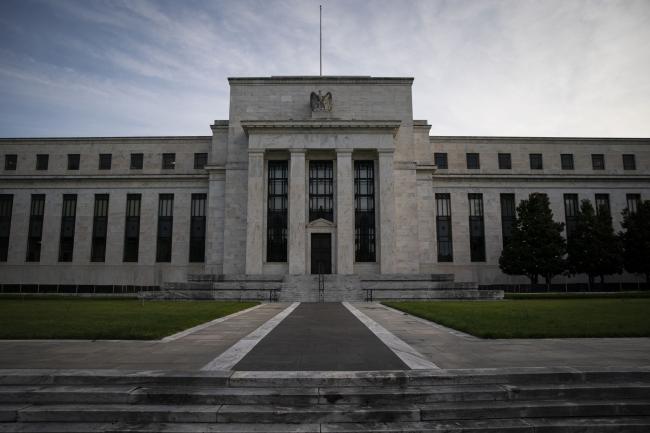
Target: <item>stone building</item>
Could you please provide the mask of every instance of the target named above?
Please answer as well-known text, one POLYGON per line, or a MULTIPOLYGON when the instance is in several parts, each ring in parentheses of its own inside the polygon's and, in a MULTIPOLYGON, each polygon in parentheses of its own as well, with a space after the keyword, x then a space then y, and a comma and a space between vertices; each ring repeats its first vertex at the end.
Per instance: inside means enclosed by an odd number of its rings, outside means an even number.
MULTIPOLYGON (((0 284, 63 284, 159 286, 165 282, 185 281, 188 274, 239 275, 308 275, 320 272, 339 275, 454 274, 456 281, 489 284, 526 281, 501 274, 497 263, 515 204, 535 191, 549 195, 555 220, 571 224, 571 213, 581 198, 608 205, 618 229, 622 210, 650 196, 650 139, 429 136, 430 123, 412 118, 412 78, 338 77, 296 77, 230 78, 230 119, 214 121, 210 136, 57 138, 0 138, 0 284)), ((635 280, 626 274, 620 279, 635 280)))

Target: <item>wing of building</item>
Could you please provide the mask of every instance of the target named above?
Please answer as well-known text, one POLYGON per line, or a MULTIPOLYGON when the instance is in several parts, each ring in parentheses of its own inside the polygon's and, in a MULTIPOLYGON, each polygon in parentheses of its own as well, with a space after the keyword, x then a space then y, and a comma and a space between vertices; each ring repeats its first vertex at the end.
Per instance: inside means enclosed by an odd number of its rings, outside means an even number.
MULTIPOLYGON (((209 136, 171 137, 0 138, 0 284, 4 287, 25 285, 161 287, 168 283, 187 281, 188 276, 207 275, 206 280, 271 281, 308 281, 313 274, 334 274, 331 281, 408 280, 409 276, 453 275, 455 282, 488 285, 527 281, 500 273, 498 259, 511 223, 514 205, 534 191, 548 194, 556 221, 568 222, 578 201, 586 198, 609 206, 616 229, 620 228, 621 210, 650 195, 650 139, 429 136, 430 123, 412 118, 412 78, 338 77, 306 77, 230 78, 230 119, 214 121, 209 136)), ((301 299, 296 283, 288 292, 301 299)), ((621 281, 635 281, 635 276, 621 275, 621 281)))

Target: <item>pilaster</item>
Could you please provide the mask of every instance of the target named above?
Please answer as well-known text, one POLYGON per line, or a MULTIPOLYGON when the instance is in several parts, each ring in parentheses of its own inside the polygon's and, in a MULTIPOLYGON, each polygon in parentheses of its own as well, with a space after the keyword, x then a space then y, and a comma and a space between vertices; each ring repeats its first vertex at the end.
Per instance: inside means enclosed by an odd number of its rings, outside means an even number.
POLYGON ((306 249, 305 245, 306 237, 306 210, 305 187, 305 149, 292 149, 290 156, 289 183, 289 241, 288 250, 289 274, 306 274, 306 249))
POLYGON ((247 224, 246 253, 246 274, 262 274, 263 268, 263 232, 264 202, 264 150, 250 149, 248 153, 248 183, 247 224))
POLYGON ((394 150, 378 150, 379 162, 379 189, 380 197, 379 201, 380 219, 380 271, 382 274, 393 273, 394 269, 395 237, 394 238, 395 224, 394 171, 393 170, 394 150))
POLYGON ((337 239, 337 259, 336 261, 338 274, 352 274, 354 270, 354 200, 352 162, 352 149, 336 149, 337 161, 336 167, 337 173, 337 192, 336 196, 337 208, 336 218, 337 224, 337 229, 336 233, 337 239))

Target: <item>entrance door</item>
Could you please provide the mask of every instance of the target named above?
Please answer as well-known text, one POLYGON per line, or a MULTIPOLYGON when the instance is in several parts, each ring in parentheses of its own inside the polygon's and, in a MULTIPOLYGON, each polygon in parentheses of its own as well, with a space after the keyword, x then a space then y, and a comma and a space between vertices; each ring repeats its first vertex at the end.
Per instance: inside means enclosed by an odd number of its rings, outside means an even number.
POLYGON ((315 233, 311 235, 311 274, 318 274, 320 265, 320 273, 327 274, 331 274, 332 270, 331 255, 332 251, 331 238, 331 234, 315 233))

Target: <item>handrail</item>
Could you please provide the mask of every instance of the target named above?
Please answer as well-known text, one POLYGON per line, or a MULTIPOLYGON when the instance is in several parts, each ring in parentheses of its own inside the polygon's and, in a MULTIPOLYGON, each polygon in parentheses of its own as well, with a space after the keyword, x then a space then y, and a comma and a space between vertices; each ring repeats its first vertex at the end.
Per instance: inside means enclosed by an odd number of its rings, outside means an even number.
POLYGON ((324 302, 324 295, 325 285, 324 276, 322 270, 322 262, 319 261, 318 266, 318 286, 319 302, 324 302))

